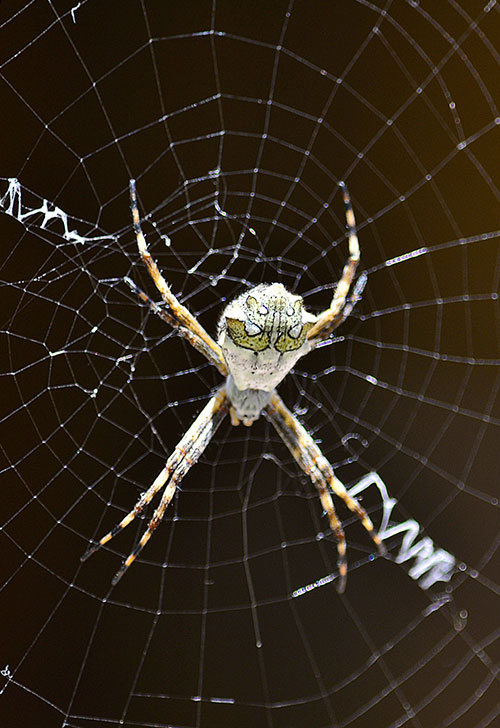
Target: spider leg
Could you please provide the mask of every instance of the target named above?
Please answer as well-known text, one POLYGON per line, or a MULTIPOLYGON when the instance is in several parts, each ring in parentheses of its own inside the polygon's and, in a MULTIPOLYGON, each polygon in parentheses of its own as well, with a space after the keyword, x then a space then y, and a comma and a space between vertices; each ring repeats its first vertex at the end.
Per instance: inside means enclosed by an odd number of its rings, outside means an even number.
POLYGON ((134 293, 145 303, 150 307, 151 311, 177 331, 178 334, 184 338, 196 349, 201 353, 223 374, 226 374, 221 369, 219 360, 214 358, 213 351, 205 341, 201 339, 189 329, 183 326, 159 304, 153 300, 132 281, 127 275, 124 280, 134 293))
MULTIPOLYGON (((316 321, 307 333, 307 339, 312 343, 316 343, 324 339, 346 319, 360 295, 360 291, 349 299, 346 298, 350 288, 360 259, 360 251, 358 238, 356 232, 356 224, 349 193, 344 183, 340 182, 343 193, 346 221, 349 232, 349 257, 344 267, 341 278, 338 282, 329 308, 319 314, 316 321), (345 308, 349 309, 344 314, 345 308)), ((367 279, 365 275, 364 282, 361 286, 361 292, 367 279)))
MULTIPOLYGON (((346 300, 344 305, 341 309, 338 314, 331 322, 328 329, 328 336, 348 318, 357 302, 359 301, 367 281, 367 275, 363 272, 357 279, 349 296, 346 300)), ((314 341, 313 344, 317 344, 329 337, 325 336, 314 341)))
MULTIPOLYGON (((222 375, 226 376, 228 372, 220 347, 212 338, 185 306, 181 304, 171 290, 161 273, 155 261, 148 250, 146 241, 141 227, 137 199, 135 180, 130 180, 130 201, 134 230, 140 255, 156 287, 160 293, 168 309, 168 313, 161 317, 169 323, 196 348, 205 355, 209 362, 217 368, 222 375)), ((151 306, 151 300, 141 291, 138 295, 151 306)), ((155 313, 159 313, 155 308, 155 313)))
POLYGON ((134 520, 151 501, 158 491, 165 488, 160 502, 139 542, 124 562, 112 581, 113 585, 117 583, 148 541, 164 516, 165 511, 172 499, 178 486, 191 467, 197 462, 212 438, 227 412, 229 405, 225 387, 221 387, 209 401, 174 449, 163 468, 147 491, 143 493, 132 510, 110 531, 106 534, 96 543, 91 545, 80 559, 84 561, 102 546, 108 542, 134 520))
POLYGON ((349 495, 340 480, 335 475, 332 467, 312 438, 287 407, 275 391, 271 396, 271 400, 265 411, 267 416, 305 474, 309 476, 318 491, 323 508, 327 515, 330 527, 337 540, 339 579, 338 590, 341 594, 345 588, 347 572, 346 549, 346 542, 344 532, 336 513, 330 490, 342 498, 347 506, 360 520, 362 524, 371 537, 381 555, 386 553, 385 548, 375 530, 372 522, 365 509, 360 506, 357 500, 349 495))

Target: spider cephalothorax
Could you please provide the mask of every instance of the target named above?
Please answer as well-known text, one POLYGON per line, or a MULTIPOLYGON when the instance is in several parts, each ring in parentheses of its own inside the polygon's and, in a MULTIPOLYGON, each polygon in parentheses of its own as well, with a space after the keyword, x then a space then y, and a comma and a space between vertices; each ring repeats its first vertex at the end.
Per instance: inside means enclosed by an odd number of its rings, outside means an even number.
POLYGON ((250 427, 263 413, 273 425, 303 471, 315 485, 331 529, 337 540, 339 578, 338 591, 344 591, 347 571, 345 536, 333 504, 332 492, 341 498, 350 510, 356 514, 382 554, 386 552, 367 513, 347 491, 311 436, 286 406, 276 391, 278 385, 299 359, 310 351, 344 321, 361 295, 367 276, 361 275, 351 290, 360 254, 351 202, 345 185, 341 182, 349 234, 349 256, 329 307, 317 316, 306 311, 301 297, 290 293, 281 283, 261 284, 238 296, 223 310, 218 329, 218 342, 214 341, 193 315, 175 297, 150 254, 141 228, 137 204, 135 181, 130 180, 131 209, 139 253, 163 299, 164 306, 160 307, 129 281, 140 297, 157 314, 172 326, 214 365, 226 381, 211 398, 173 451, 162 470, 147 491, 143 493, 131 511, 108 533, 89 548, 82 558, 84 560, 128 525, 151 501, 159 490, 163 491, 160 501, 142 537, 113 579, 115 585, 145 545, 162 518, 181 480, 202 454, 225 415, 229 413, 233 425, 244 424, 250 427))

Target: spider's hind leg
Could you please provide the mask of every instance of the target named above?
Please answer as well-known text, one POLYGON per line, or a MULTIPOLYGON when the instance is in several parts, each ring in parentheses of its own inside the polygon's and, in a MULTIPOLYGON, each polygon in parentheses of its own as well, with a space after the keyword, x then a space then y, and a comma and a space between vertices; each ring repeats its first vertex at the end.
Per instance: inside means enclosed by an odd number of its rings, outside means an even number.
POLYGON ((307 340, 314 344, 324 339, 347 318, 354 305, 359 298, 366 282, 366 275, 358 281, 351 297, 347 298, 351 286, 360 260, 360 249, 356 229, 355 219, 349 193, 344 183, 340 182, 343 194, 346 221, 349 235, 349 257, 344 267, 341 278, 338 282, 329 308, 319 314, 316 321, 307 333, 307 340))
POLYGON ((157 304, 152 305, 151 299, 133 284, 131 288, 135 289, 141 299, 150 305, 152 309, 172 326, 209 360, 212 365, 216 367, 223 376, 227 376, 227 368, 220 347, 191 313, 176 297, 160 271, 156 262, 149 252, 146 240, 141 227, 138 205, 135 180, 129 180, 130 203, 134 229, 139 253, 148 271, 168 310, 161 309, 157 304))

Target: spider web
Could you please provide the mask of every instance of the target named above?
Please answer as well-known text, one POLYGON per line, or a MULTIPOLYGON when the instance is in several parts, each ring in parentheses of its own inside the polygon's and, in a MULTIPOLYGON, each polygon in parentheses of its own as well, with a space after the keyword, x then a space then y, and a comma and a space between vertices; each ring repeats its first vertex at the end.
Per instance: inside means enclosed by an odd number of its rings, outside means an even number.
POLYGON ((2 726, 287 727, 482 728, 499 725, 500 691, 498 486, 499 396, 499 80, 500 10, 495 0, 291 2, 61 2, 34 0, 0 4, 2 143, 1 164, 2 285, 0 449, 2 454, 0 712, 2 726), (280 387, 280 394, 311 432, 341 479, 369 512, 389 551, 388 559, 375 557, 369 537, 342 504, 337 504, 347 535, 349 567, 346 594, 336 593, 336 549, 315 491, 264 418, 248 429, 224 423, 199 463, 187 476, 154 537, 117 587, 110 580, 147 525, 140 518, 83 565, 79 557, 134 505, 221 379, 217 372, 136 299, 125 278, 159 298, 139 258, 128 203, 128 182, 135 177, 148 245, 175 292, 212 333, 225 301, 258 282, 281 281, 317 313, 328 305, 348 252, 339 180, 345 180, 351 192, 367 281, 362 300, 331 342, 302 359, 280 387))

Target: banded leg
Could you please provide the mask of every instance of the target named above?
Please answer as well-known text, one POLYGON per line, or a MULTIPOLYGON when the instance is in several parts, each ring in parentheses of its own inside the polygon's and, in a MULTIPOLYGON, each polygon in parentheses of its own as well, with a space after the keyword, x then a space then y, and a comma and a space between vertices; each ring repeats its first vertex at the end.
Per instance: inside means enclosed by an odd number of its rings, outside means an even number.
POLYGON ((162 488, 165 488, 160 502, 139 542, 127 558, 113 579, 112 584, 116 584, 146 544, 161 521, 167 508, 173 497, 178 486, 188 471, 198 460, 209 443, 227 412, 229 405, 225 388, 223 386, 209 401, 175 448, 163 468, 147 491, 143 493, 132 510, 110 531, 96 543, 91 545, 81 558, 83 562, 102 546, 109 542, 138 516, 162 488))
MULTIPOLYGON (((148 250, 146 241, 141 227, 137 201, 135 180, 130 180, 130 201, 134 230, 140 255, 153 281, 169 310, 169 314, 163 317, 182 335, 189 340, 191 344, 207 357, 211 364, 215 366, 222 375, 226 376, 228 372, 220 347, 212 338, 185 306, 181 304, 171 290, 161 273, 155 261, 148 250), (186 336, 186 331, 190 332, 191 336, 186 336)), ((149 303, 150 299, 143 293, 142 299, 149 303)))
POLYGON ((305 474, 309 476, 317 490, 323 507, 329 520, 329 525, 337 540, 339 579, 337 590, 342 593, 345 587, 347 573, 346 544, 344 532, 336 513, 330 491, 332 491, 344 501, 347 506, 360 520, 362 524, 371 537, 381 555, 386 553, 385 547, 376 533, 372 521, 363 507, 359 504, 357 500, 349 495, 341 481, 335 475, 332 467, 312 438, 287 407, 275 391, 265 411, 267 416, 305 474))
MULTIPOLYGON (((332 321, 329 327, 328 336, 348 318, 357 302, 359 301, 367 281, 367 277, 366 273, 362 273, 356 281, 351 293, 337 316, 332 321)), ((313 344, 317 343, 318 344, 328 337, 326 336, 316 340, 313 344)))
MULTIPOLYGON (((356 224, 349 193, 344 183, 340 182, 343 193, 346 220, 349 233, 349 257, 344 267, 341 278, 338 282, 329 308, 319 314, 315 323, 307 333, 307 339, 312 342, 317 342, 326 338, 349 314, 360 293, 354 301, 348 312, 343 316, 343 311, 346 306, 347 295, 351 286, 360 258, 360 252, 359 243, 356 231, 356 224)), ((361 290, 365 286, 362 284, 361 290)))
POLYGON ((205 341, 201 339, 189 329, 179 324, 177 320, 163 307, 152 299, 132 281, 129 277, 125 277, 124 280, 130 288, 142 301, 148 305, 152 312, 175 329, 178 334, 184 338, 196 349, 207 358, 210 363, 217 367, 222 374, 227 374, 227 370, 222 371, 219 361, 213 358, 213 351, 205 341))

